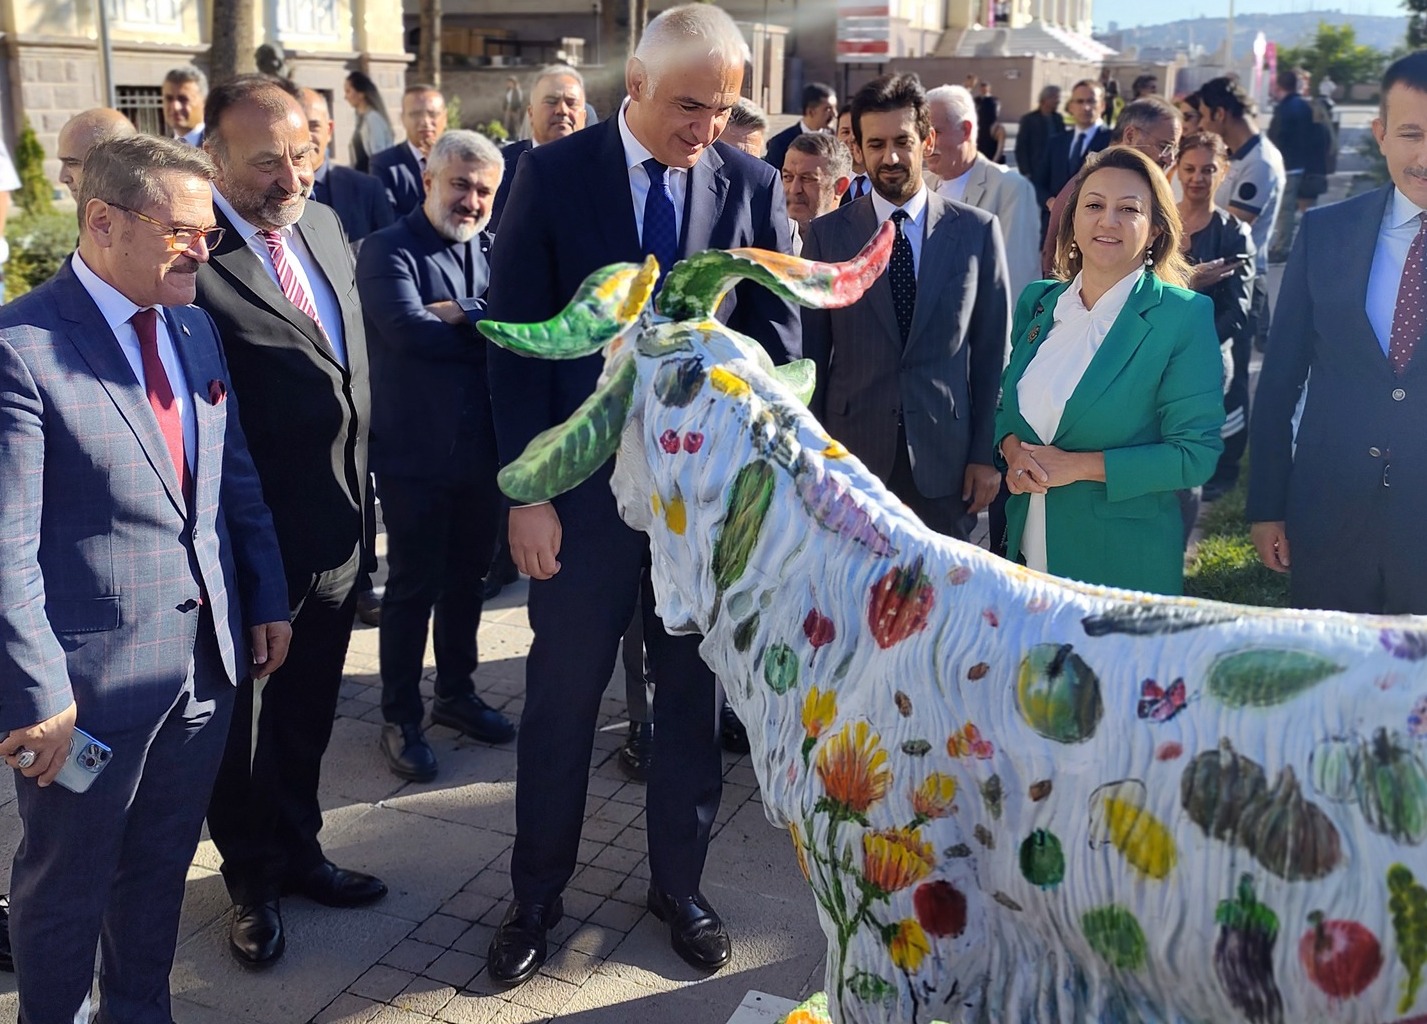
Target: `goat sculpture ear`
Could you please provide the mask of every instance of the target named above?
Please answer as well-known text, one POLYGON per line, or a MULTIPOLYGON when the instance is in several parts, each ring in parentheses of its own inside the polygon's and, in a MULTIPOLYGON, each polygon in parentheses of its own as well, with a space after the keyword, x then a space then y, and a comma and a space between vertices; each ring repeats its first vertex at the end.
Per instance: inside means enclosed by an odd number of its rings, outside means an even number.
POLYGON ((624 263, 611 265, 589 274, 563 311, 545 322, 533 324, 516 324, 486 320, 478 321, 477 328, 492 342, 518 354, 547 359, 575 359, 597 352, 636 322, 648 301, 658 277, 658 263, 650 255, 643 265, 624 263))
POLYGON ((709 318, 729 289, 743 279, 755 280, 785 299, 812 308, 838 308, 855 303, 888 266, 896 228, 888 220, 855 258, 842 263, 831 264, 806 260, 771 251, 752 248, 706 251, 682 260, 671 269, 656 300, 657 311, 673 320, 709 318))
POLYGON ((805 406, 810 403, 815 389, 816 381, 815 363, 809 359, 800 359, 788 364, 774 368, 773 375, 790 390, 805 406))
POLYGON ((515 502, 525 504, 544 502, 572 489, 588 478, 616 453, 631 406, 638 367, 633 359, 618 361, 612 372, 565 422, 544 431, 531 441, 521 456, 500 470, 498 481, 501 490, 515 502))

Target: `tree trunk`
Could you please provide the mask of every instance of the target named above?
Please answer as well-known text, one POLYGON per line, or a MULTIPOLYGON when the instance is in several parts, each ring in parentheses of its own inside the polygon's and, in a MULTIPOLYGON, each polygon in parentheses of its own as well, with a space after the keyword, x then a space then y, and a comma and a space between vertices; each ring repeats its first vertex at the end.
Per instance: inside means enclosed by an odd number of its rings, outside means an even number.
POLYGON ((253 42, 256 28, 254 0, 224 0, 213 5, 213 22, 208 74, 211 86, 216 86, 238 75, 256 70, 253 42))
POLYGON ((440 88, 442 13, 441 0, 421 0, 419 18, 419 43, 417 67, 417 78, 424 83, 440 88))

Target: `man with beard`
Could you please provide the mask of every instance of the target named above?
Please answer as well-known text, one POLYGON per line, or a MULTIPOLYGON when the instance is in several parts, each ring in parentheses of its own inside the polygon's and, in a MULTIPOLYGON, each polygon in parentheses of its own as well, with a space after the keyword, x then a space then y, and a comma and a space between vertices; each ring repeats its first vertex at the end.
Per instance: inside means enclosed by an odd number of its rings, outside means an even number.
POLYGON ((496 483, 497 463, 485 362, 485 343, 472 324, 483 316, 491 235, 484 231, 503 170, 501 154, 490 141, 471 131, 455 130, 440 137, 428 156, 423 207, 369 238, 358 257, 357 274, 371 344, 374 457, 386 527, 388 574, 382 608, 380 646, 384 725, 379 744, 393 775, 418 782, 435 778, 438 760, 422 732, 423 706, 420 688, 429 622, 434 606, 436 678, 432 720, 489 743, 505 743, 515 738, 515 725, 474 694, 483 584, 494 544, 501 499, 496 483))
POLYGON ((853 126, 873 187, 870 202, 856 202, 810 222, 803 258, 831 263, 851 259, 888 219, 897 227, 889 268, 860 302, 841 310, 803 310, 804 353, 818 366, 813 413, 933 530, 965 540, 969 519, 988 506, 998 490, 1001 476, 992 463, 994 414, 1007 347, 1011 301, 1000 230, 991 214, 932 193, 922 181, 922 162, 936 147, 926 96, 915 74, 896 74, 874 79, 852 99, 853 126))
POLYGON ((405 215, 420 207, 425 197, 424 181, 425 163, 432 146, 447 127, 447 111, 443 95, 432 85, 419 84, 408 86, 403 94, 401 118, 406 132, 406 140, 372 156, 370 163, 370 173, 382 182, 398 215, 405 215))
POLYGON ((58 135, 56 152, 60 165, 59 182, 66 187, 77 202, 82 182, 82 168, 85 158, 96 145, 102 142, 134 135, 136 131, 130 121, 119 111, 109 108, 95 108, 78 113, 63 125, 58 135))
POLYGON ((492 233, 497 230, 517 164, 524 153, 572 134, 584 128, 587 122, 586 97, 583 78, 575 68, 562 64, 554 64, 541 69, 531 88, 528 114, 533 138, 512 143, 503 148, 504 171, 491 213, 489 229, 492 233))
POLYGON ((294 892, 330 906, 353 907, 379 900, 387 889, 378 878, 332 865, 317 839, 323 821, 317 795, 322 756, 329 741, 355 605, 355 584, 363 552, 369 398, 365 335, 349 250, 334 211, 306 200, 312 185, 312 145, 305 115, 293 92, 277 80, 251 74, 225 82, 209 95, 206 149, 218 167, 213 190, 216 218, 227 234, 198 275, 198 303, 217 323, 242 407, 243 423, 281 545, 293 622, 293 644, 288 663, 259 694, 250 684, 240 689, 234 723, 209 812, 210 833, 223 859, 222 872, 235 908, 230 933, 230 952, 245 967, 267 966, 286 948, 278 896, 294 892), (261 701, 255 730, 252 716, 255 701, 261 701))

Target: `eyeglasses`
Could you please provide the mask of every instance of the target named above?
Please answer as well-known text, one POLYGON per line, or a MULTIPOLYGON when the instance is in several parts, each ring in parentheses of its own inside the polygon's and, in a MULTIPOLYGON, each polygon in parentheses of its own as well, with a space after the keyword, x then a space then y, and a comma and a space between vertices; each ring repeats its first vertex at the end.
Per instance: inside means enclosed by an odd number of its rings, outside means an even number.
POLYGON ((140 212, 113 202, 107 202, 109 206, 127 213, 162 230, 169 250, 173 252, 184 252, 192 248, 201 237, 208 249, 213 249, 221 242, 226 230, 223 226, 214 226, 206 229, 179 227, 165 224, 140 212))

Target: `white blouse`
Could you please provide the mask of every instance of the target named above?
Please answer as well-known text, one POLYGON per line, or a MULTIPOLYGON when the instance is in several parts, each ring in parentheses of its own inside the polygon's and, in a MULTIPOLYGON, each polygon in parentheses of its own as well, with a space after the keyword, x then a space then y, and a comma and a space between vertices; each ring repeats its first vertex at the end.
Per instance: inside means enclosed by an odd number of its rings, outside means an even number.
MULTIPOLYGON (((1045 444, 1053 444, 1066 405, 1144 271, 1140 266, 1106 291, 1092 308, 1086 309, 1081 293, 1082 277, 1078 274, 1058 299, 1054 310, 1052 328, 1043 338, 1017 385, 1018 404, 1023 417, 1045 444)), ((1021 541, 1021 552, 1029 568, 1047 572, 1045 496, 1032 493, 1021 541)))

